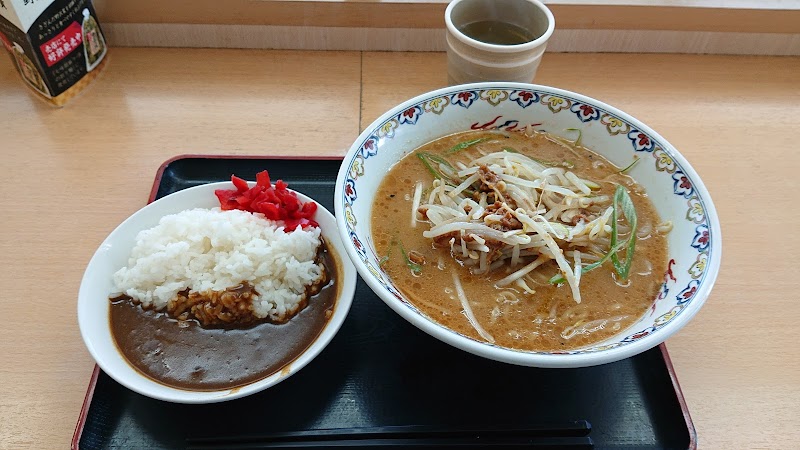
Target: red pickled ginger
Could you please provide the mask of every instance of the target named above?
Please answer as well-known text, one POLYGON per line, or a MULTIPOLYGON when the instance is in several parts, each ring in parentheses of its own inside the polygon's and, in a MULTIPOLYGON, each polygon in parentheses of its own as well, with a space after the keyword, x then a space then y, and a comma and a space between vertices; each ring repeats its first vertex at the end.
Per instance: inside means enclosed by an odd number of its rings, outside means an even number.
POLYGON ((299 226, 303 228, 320 226, 312 219, 317 209, 317 204, 313 202, 302 203, 294 192, 287 190, 287 183, 279 180, 272 186, 268 172, 264 170, 256 175, 256 185, 250 189, 246 180, 232 175, 231 180, 236 189, 232 190, 215 190, 215 195, 219 198, 221 210, 231 210, 235 209, 263 214, 267 219, 284 222, 286 231, 293 231, 299 226))

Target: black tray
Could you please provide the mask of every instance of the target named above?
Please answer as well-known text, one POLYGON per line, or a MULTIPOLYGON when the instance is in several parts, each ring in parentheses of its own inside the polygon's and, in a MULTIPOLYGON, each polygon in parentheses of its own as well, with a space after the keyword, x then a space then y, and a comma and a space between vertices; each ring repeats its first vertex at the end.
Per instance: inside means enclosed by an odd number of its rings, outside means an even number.
MULTIPOLYGON (((520 367, 485 360, 439 342, 398 317, 359 279, 352 310, 337 336, 313 362, 289 379, 261 393, 233 401, 207 405, 182 405, 153 400, 128 390, 95 368, 71 446, 76 449, 138 448, 172 448, 196 445, 205 438, 325 429, 350 428, 362 432, 389 426, 416 426, 423 430, 537 428, 551 438, 531 441, 548 446, 663 449, 695 447, 696 434, 664 345, 628 359, 607 365, 578 369, 541 369, 520 367)), ((156 177, 151 200, 194 185, 228 179, 232 173, 250 180, 265 167, 273 179, 283 178, 294 189, 309 195, 333 212, 333 186, 341 160, 183 156, 165 162, 156 177)))

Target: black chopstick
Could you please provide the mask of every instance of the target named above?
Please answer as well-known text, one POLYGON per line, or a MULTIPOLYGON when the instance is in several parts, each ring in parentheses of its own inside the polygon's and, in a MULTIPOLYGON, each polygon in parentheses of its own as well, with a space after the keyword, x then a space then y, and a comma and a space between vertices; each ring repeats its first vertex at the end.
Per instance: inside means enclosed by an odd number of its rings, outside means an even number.
POLYGON ((582 420, 560 424, 542 425, 519 428, 444 429, 424 426, 411 426, 335 429, 274 433, 263 435, 199 437, 187 439, 187 448, 194 450, 231 449, 304 449, 330 447, 339 449, 376 447, 411 448, 431 447, 440 448, 569 448, 590 449, 593 445, 590 437, 591 425, 586 421, 582 420))

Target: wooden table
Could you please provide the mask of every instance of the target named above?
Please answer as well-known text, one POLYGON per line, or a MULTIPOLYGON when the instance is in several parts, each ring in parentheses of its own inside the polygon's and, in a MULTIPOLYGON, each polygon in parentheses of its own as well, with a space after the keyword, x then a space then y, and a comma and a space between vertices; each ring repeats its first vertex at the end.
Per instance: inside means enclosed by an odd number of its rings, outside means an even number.
MULTIPOLYGON (((63 109, 53 109, 28 94, 9 60, 0 57, 0 154, 2 158, 0 249, 4 262, 0 285, 4 318, 0 333, 0 448, 65 448, 69 443, 93 365, 78 332, 75 301, 83 269, 99 243, 121 221, 145 203, 156 170, 163 161, 181 153, 255 155, 343 155, 360 130, 388 108, 412 96, 446 84, 444 54, 157 49, 112 49, 110 66, 90 90, 63 109)), ((800 347, 796 336, 800 305, 797 292, 800 243, 794 199, 799 187, 800 151, 796 138, 800 108, 800 58, 614 54, 547 54, 536 81, 580 92, 620 107, 655 128, 690 160, 712 193, 723 225, 724 263, 714 293, 696 319, 667 342, 703 448, 796 448, 799 435, 795 417, 800 410, 800 347)))

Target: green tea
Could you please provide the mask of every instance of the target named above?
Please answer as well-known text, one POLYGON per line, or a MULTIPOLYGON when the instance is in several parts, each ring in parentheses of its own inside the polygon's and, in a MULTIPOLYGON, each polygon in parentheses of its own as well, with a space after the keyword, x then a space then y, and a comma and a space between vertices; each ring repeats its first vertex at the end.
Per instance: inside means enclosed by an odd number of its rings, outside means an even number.
POLYGON ((513 24, 505 22, 493 20, 486 20, 466 24, 459 28, 462 33, 474 39, 488 44, 507 45, 515 45, 529 42, 539 37, 532 34, 529 30, 513 24))

